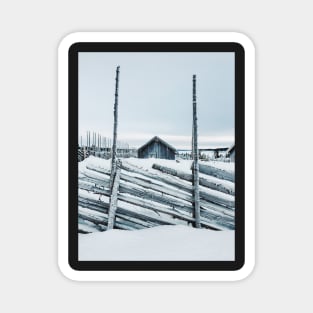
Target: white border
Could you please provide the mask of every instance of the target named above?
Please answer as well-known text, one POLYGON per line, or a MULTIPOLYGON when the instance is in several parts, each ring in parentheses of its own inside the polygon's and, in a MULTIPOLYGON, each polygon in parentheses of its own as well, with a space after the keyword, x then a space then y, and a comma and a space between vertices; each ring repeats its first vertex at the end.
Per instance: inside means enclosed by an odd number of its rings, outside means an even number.
POLYGON ((246 278, 253 271, 255 259, 255 50, 252 41, 246 36, 240 33, 228 32, 129 32, 85 32, 68 34, 61 42, 58 51, 58 262, 61 272, 69 279, 80 281, 234 281, 246 278), (240 270, 234 271, 75 271, 68 265, 68 145, 68 51, 70 46, 77 42, 235 42, 243 45, 245 52, 245 146, 246 150, 245 159, 245 239, 245 264, 240 270))

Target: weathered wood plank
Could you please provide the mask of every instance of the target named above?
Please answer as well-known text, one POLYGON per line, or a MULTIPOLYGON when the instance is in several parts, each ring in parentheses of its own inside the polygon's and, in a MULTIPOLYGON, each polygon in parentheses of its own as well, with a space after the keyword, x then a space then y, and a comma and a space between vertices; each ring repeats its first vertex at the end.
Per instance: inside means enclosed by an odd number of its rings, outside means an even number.
POLYGON ((108 219, 108 230, 112 229, 114 228, 115 218, 115 214, 117 209, 118 195, 119 186, 120 180, 120 174, 121 170, 119 166, 117 166, 116 171, 116 172, 113 183, 112 192, 110 198, 109 210, 108 219))
POLYGON ((200 209, 201 211, 201 221, 203 220, 224 230, 227 229, 234 229, 234 219, 231 217, 225 217, 224 215, 218 214, 218 212, 213 211, 206 208, 201 207, 200 209))
MULTIPOLYGON (((134 217, 146 221, 144 220, 150 221, 156 223, 160 225, 178 225, 177 221, 164 218, 165 217, 148 215, 141 212, 135 212, 121 207, 117 207, 117 212, 126 216, 134 217)), ((92 209, 99 210, 103 210, 104 212, 108 209, 109 205, 110 204, 97 200, 91 199, 87 199, 80 197, 79 198, 79 204, 82 206, 92 209)))
POLYGON ((91 222, 95 224, 96 225, 101 225, 106 226, 107 220, 106 218, 101 218, 97 216, 95 216, 81 212, 79 210, 78 214, 78 218, 79 217, 83 219, 91 222))
POLYGON ((83 182, 79 181, 78 188, 79 186, 79 189, 85 190, 90 192, 105 196, 110 197, 111 193, 109 189, 110 188, 99 188, 95 186, 90 185, 83 182))
POLYGON ((226 180, 233 182, 235 181, 234 173, 229 172, 222 169, 217 168, 206 164, 201 164, 200 162, 199 167, 199 171, 207 175, 214 176, 214 177, 226 180))
MULTIPOLYGON (((123 182, 120 182, 120 193, 130 194, 131 195, 139 198, 148 200, 166 205, 174 209, 177 209, 181 211, 191 213, 192 211, 192 206, 189 202, 165 195, 154 191, 128 185, 129 184, 123 184, 123 182)), ((208 208, 220 214, 227 216, 234 217, 234 209, 233 209, 210 202, 200 198, 200 206, 203 207, 208 208)), ((104 189, 89 185, 79 181, 79 188, 101 195, 109 197, 110 196, 110 192, 108 188, 104 189)))
POLYGON ((143 228, 148 228, 156 226, 158 226, 158 224, 157 223, 153 223, 148 221, 144 221, 139 219, 137 219, 133 217, 126 216, 117 212, 116 214, 116 218, 118 218, 122 220, 130 222, 136 225, 142 229, 143 228))
MULTIPOLYGON (((119 199, 125 202, 142 207, 148 209, 169 215, 178 219, 189 222, 195 222, 195 220, 192 216, 184 214, 174 210, 170 207, 166 207, 155 204, 138 198, 130 197, 129 196, 124 194, 119 194, 119 199)), ((201 224, 208 227, 209 228, 218 229, 220 229, 215 226, 214 228, 211 223, 209 223, 202 219, 201 224)))
POLYGON ((192 181, 192 174, 186 173, 182 171, 180 171, 164 166, 160 165, 156 163, 155 162, 152 166, 152 168, 160 171, 167 174, 171 175, 176 176, 187 181, 193 182, 192 181))
MULTIPOLYGON (((154 163, 156 164, 153 164, 152 168, 160 171, 166 174, 174 176, 186 181, 191 182, 192 182, 192 174, 184 173, 186 172, 176 170, 165 166, 161 166, 161 165, 154 163)), ((199 177, 199 183, 201 186, 209 188, 218 191, 222 192, 227 194, 234 195, 235 193, 233 189, 226 186, 221 183, 217 183, 209 181, 203 177, 199 177)))
MULTIPOLYGON (((121 176, 122 180, 132 183, 136 185, 156 191, 160 192, 163 194, 169 195, 185 201, 193 202, 193 198, 191 194, 168 188, 156 184, 150 181, 143 181, 142 179, 123 174, 121 176)), ((214 203, 226 206, 232 208, 235 206, 235 201, 233 197, 229 195, 228 197, 222 193, 219 197, 218 192, 210 193, 209 189, 207 192, 206 192, 202 190, 198 193, 201 198, 214 203)), ((189 189, 192 191, 192 188, 189 189)))
POLYGON ((208 192, 200 191, 200 198, 210 202, 224 206, 228 208, 234 208, 235 206, 235 200, 233 196, 229 197, 226 198, 226 197, 221 198, 220 196, 212 193, 210 195, 208 192))
POLYGON ((156 191, 161 192, 159 193, 165 194, 184 200, 192 202, 192 196, 188 193, 177 190, 161 185, 159 185, 151 181, 145 180, 131 176, 126 174, 122 174, 121 177, 122 180, 136 185, 156 191))
MULTIPOLYGON (((104 186, 108 186, 109 188, 109 183, 110 177, 102 174, 100 178, 99 175, 94 175, 96 174, 92 173, 97 171, 91 170, 87 171, 85 171, 87 170, 83 171, 82 170, 82 175, 83 173, 84 177, 80 177, 78 178, 83 180, 87 178, 95 180, 100 185, 104 186)), ((98 170, 97 173, 98 171, 100 173, 98 170)))
POLYGON ((85 167, 89 170, 93 170, 92 171, 96 172, 110 176, 111 171, 102 167, 92 165, 88 165, 85 167))
POLYGON ((135 196, 139 198, 148 200, 152 201, 173 207, 181 209, 184 211, 190 212, 190 211, 192 207, 190 203, 186 201, 182 200, 163 194, 161 194, 152 190, 141 188, 131 186, 127 184, 121 184, 120 189, 120 193, 131 194, 129 195, 135 196))
MULTIPOLYGON (((93 223, 98 226, 101 226, 102 230, 107 230, 107 226, 108 220, 106 213, 100 216, 92 213, 92 211, 94 211, 102 213, 102 211, 92 206, 87 205, 83 204, 85 209, 86 207, 90 212, 88 213, 84 211, 79 210, 78 215, 80 219, 86 220, 93 223)), ((126 221, 120 222, 122 221, 119 221, 115 223, 115 228, 119 229, 128 230, 139 229, 143 227, 138 227, 135 223, 131 223, 126 221)))
POLYGON ((109 183, 101 181, 98 179, 91 178, 87 177, 81 177, 83 178, 79 178, 79 182, 81 183, 85 183, 87 185, 86 183, 91 183, 95 186, 96 186, 101 189, 108 189, 109 187, 109 183))
POLYGON ((207 201, 206 201, 202 199, 200 203, 201 207, 206 208, 207 208, 218 213, 229 217, 234 218, 235 214, 235 209, 233 208, 228 208, 223 206, 217 205, 211 202, 207 201))
POLYGON ((173 177, 162 175, 152 173, 146 170, 144 170, 126 162, 123 162, 122 167, 122 169, 128 172, 132 172, 132 173, 141 175, 166 184, 176 187, 184 191, 190 192, 192 188, 192 186, 183 182, 179 179, 173 177))

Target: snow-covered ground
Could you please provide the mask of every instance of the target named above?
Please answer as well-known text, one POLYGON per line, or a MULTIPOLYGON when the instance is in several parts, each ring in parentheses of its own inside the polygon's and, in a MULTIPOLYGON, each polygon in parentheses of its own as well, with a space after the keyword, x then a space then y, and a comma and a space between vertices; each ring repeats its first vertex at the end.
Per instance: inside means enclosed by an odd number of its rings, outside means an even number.
POLYGON ((210 261, 227 260, 234 260, 234 231, 215 231, 191 228, 186 226, 177 225, 175 226, 159 226, 135 231, 113 230, 88 234, 79 234, 79 260, 83 261, 118 260, 128 261, 135 260, 147 261, 156 260, 162 261, 171 260, 190 260, 206 260, 210 261))

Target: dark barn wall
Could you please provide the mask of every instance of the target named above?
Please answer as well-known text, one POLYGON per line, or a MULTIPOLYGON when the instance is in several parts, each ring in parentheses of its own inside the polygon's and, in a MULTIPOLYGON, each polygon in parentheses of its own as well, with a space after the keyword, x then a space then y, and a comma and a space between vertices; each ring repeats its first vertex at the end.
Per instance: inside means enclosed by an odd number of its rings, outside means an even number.
POLYGON ((171 149, 169 148, 165 145, 160 142, 153 141, 148 145, 143 148, 138 150, 138 157, 141 158, 150 158, 154 157, 155 158, 166 159, 175 160, 175 152, 171 149))
POLYGON ((235 162, 235 150, 233 150, 230 154, 230 160, 231 162, 235 162))

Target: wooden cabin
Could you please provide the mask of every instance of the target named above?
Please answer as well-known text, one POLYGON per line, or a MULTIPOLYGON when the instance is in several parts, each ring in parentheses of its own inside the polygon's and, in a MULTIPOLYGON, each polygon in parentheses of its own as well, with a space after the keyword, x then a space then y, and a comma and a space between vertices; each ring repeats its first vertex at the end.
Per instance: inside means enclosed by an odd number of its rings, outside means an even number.
POLYGON ((150 140, 138 149, 138 158, 155 158, 164 159, 175 160, 176 149, 166 142, 157 136, 155 136, 150 140))

